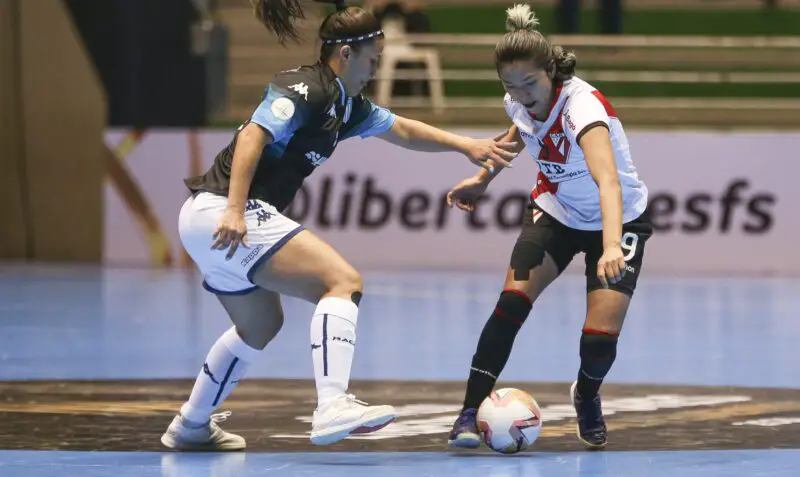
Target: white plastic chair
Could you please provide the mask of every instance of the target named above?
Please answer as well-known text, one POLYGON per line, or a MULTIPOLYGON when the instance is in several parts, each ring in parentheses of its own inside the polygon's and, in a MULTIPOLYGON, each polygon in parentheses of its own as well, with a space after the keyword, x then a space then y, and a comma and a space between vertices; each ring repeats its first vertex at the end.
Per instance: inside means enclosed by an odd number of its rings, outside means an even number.
POLYGON ((383 22, 383 27, 385 38, 384 47, 378 76, 376 98, 379 104, 386 107, 390 106, 392 98, 392 91, 397 64, 402 61, 423 63, 430 91, 431 103, 436 114, 441 114, 445 107, 445 99, 439 55, 436 50, 427 48, 417 48, 410 44, 407 38, 405 28, 401 20, 386 18, 383 22))

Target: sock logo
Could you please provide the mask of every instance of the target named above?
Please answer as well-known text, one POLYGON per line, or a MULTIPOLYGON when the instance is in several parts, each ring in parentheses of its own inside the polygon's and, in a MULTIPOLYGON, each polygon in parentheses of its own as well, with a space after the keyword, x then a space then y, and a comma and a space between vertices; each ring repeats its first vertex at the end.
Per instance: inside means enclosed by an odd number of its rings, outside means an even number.
POLYGON ((213 374, 210 370, 207 363, 204 363, 203 368, 203 372, 210 378, 213 383, 218 384, 219 384, 219 381, 215 378, 213 374))
POLYGON ((320 346, 322 345, 312 343, 311 345, 311 349, 314 350, 322 347, 320 346))
POLYGON ((496 380, 498 378, 488 371, 473 367, 469 368, 473 371, 483 374, 492 378, 496 380))
POLYGON ((336 336, 338 337, 332 337, 332 341, 335 342, 337 341, 347 343, 353 346, 355 346, 355 342, 353 340, 346 338, 336 336))
POLYGON ((595 377, 590 375, 582 368, 581 367, 580 371, 582 374, 582 375, 591 380, 598 381, 603 381, 604 378, 602 377, 595 377))

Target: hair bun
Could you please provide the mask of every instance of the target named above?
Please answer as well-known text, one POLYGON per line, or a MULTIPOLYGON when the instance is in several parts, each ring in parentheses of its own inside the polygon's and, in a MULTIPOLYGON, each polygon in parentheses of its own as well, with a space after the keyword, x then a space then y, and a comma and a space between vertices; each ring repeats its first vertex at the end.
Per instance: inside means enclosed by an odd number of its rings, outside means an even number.
POLYGON ((536 17, 530 6, 526 4, 517 4, 506 10, 507 17, 506 20, 506 29, 511 32, 519 30, 527 30, 532 32, 536 31, 536 27, 539 25, 539 21, 536 17))

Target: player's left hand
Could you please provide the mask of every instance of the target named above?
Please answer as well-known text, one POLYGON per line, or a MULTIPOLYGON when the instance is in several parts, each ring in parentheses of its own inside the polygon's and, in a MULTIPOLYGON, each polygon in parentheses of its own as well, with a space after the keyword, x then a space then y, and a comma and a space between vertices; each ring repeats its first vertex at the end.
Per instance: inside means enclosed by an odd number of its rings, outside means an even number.
POLYGON ((464 152, 470 160, 473 163, 488 170, 492 174, 494 174, 494 170, 497 165, 504 167, 512 167, 509 161, 513 160, 517 154, 513 150, 517 146, 517 142, 500 142, 493 139, 472 139, 470 138, 467 143, 464 152))
POLYGON ((604 248, 604 252, 599 261, 597 267, 597 276, 604 288, 608 288, 610 284, 615 284, 619 282, 625 274, 625 263, 623 251, 620 246, 613 246, 604 248))
POLYGON ((451 189, 446 196, 447 205, 451 208, 455 206, 462 210, 470 212, 475 210, 477 199, 486 191, 489 181, 476 177, 472 177, 462 181, 451 189))

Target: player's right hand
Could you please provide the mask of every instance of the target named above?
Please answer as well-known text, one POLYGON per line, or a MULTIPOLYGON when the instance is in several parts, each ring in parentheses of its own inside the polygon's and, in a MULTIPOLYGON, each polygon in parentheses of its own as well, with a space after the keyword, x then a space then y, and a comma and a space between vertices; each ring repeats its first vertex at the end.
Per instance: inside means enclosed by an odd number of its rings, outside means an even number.
POLYGON ((495 166, 512 167, 510 163, 518 154, 514 151, 517 146, 517 142, 500 142, 494 139, 473 139, 469 138, 464 153, 469 158, 472 163, 486 169, 493 174, 495 166))
POLYGON ((463 180, 449 191, 446 197, 448 206, 452 208, 454 204, 461 210, 470 211, 474 211, 476 203, 479 197, 484 194, 489 183, 489 180, 481 179, 478 175, 473 177, 463 180))
POLYGON ((230 260, 235 253, 239 245, 247 247, 247 242, 246 238, 247 230, 244 214, 233 210, 226 210, 223 216, 213 234, 214 241, 211 248, 214 250, 222 250, 229 249, 226 255, 226 260, 230 260))

